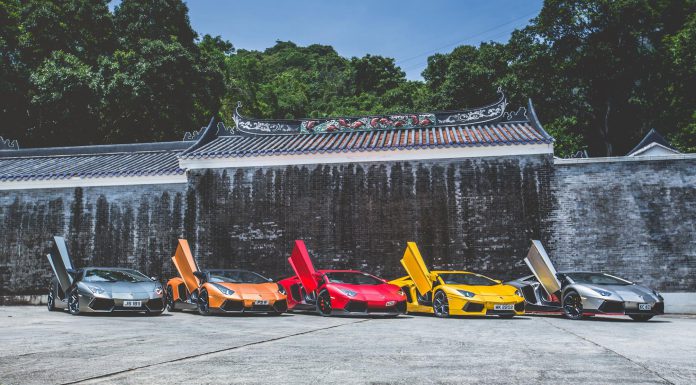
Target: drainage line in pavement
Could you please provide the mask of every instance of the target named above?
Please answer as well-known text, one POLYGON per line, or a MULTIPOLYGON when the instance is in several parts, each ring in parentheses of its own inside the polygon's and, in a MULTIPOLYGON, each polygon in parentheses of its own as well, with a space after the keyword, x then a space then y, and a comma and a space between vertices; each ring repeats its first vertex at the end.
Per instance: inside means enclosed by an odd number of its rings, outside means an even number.
POLYGON ((631 359, 628 357, 618 352, 584 337, 569 330, 559 326, 553 324, 547 320, 542 318, 543 321, 552 326, 575 336, 583 340, 621 357, 633 364, 640 367, 656 376, 661 379, 667 384, 672 385, 676 385, 655 371, 640 363, 631 359))
POLYGON ((242 348, 280 340, 292 337, 310 334, 316 332, 359 323, 370 321, 370 319, 363 319, 363 320, 336 325, 325 327, 278 337, 249 343, 241 345, 193 355, 178 358, 167 361, 154 363, 135 367, 100 375, 60 384, 61 385, 71 385, 113 376, 142 369, 191 359, 242 348))

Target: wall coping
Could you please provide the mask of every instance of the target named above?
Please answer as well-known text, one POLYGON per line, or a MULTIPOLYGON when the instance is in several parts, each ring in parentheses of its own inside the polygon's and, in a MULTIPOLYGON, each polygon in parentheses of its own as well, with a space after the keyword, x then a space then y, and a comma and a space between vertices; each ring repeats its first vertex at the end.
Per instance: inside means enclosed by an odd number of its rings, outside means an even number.
POLYGON ((675 160, 696 159, 696 154, 690 154, 658 155, 660 156, 641 156, 631 157, 627 156, 611 157, 583 158, 572 158, 570 159, 554 158, 554 164, 557 165, 574 164, 597 163, 609 163, 630 162, 653 161, 675 160))

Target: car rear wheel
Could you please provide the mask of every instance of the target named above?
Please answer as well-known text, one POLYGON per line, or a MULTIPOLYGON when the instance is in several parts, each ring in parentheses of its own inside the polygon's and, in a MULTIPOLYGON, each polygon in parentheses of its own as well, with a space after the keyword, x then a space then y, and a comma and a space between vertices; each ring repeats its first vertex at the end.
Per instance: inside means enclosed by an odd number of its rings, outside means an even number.
POLYGON ((177 311, 173 293, 173 289, 171 286, 167 286, 166 295, 166 309, 168 312, 172 312, 177 311))
POLYGON ((327 316, 331 315, 332 310, 330 296, 327 290, 323 290, 323 291, 319 293, 317 300, 317 310, 321 316, 327 316))
POLYGON ((435 293, 433 301, 433 308, 435 316, 442 318, 449 317, 449 307, 448 300, 446 295, 443 291, 439 291, 435 293))
POLYGON ((79 295, 77 289, 74 289, 69 293, 68 298, 68 309, 71 315, 78 315, 80 314, 79 295))
POLYGON ((199 314, 206 316, 210 315, 211 314, 210 310, 209 299, 208 293, 206 289, 202 289, 198 297, 198 308, 199 314))
POLYGON ((580 296, 577 292, 572 291, 563 296, 563 307, 564 313, 567 318, 575 320, 579 320, 583 318, 583 309, 582 300, 580 296))
POLYGON ((47 298, 47 307, 48 311, 56 311, 55 302, 56 297, 54 285, 50 286, 47 298))
POLYGON ((629 315, 629 317, 635 321, 642 322, 644 322, 649 320, 654 317, 652 316, 654 315, 629 315))

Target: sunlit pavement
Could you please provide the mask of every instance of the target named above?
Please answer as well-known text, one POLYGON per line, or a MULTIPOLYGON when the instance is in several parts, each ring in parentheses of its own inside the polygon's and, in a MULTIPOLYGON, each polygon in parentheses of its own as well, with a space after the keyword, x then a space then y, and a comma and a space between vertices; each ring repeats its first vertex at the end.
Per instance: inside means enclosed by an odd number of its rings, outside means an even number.
POLYGON ((159 317, 133 316, 72 316, 67 313, 49 312, 43 307, 0 307, 0 384, 167 384, 327 384, 449 384, 472 383, 528 384, 532 383, 625 384, 696 384, 696 317, 675 315, 654 318, 651 322, 639 323, 622 318, 600 318, 584 321, 571 321, 557 317, 519 317, 514 319, 476 318, 439 319, 428 316, 403 316, 395 319, 331 318, 302 314, 289 314, 278 317, 258 316, 219 316, 203 317, 193 313, 166 313, 159 317))

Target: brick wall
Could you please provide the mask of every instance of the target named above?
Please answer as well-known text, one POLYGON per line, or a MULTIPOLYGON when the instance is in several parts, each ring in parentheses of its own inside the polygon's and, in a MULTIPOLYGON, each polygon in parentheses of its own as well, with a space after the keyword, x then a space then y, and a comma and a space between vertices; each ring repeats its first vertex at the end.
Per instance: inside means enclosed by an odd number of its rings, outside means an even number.
POLYGON ((666 291, 696 291, 696 159, 691 159, 620 161, 585 163, 567 163, 563 160, 555 165, 552 186, 554 208, 549 214, 551 236, 546 248, 559 269, 596 270, 609 272, 666 291))
POLYGON ((304 239, 318 268, 356 268, 389 278, 405 275, 399 262, 407 241, 416 240, 430 267, 453 269, 470 269, 503 279, 513 278, 527 271, 521 259, 526 254, 530 240, 548 234, 542 214, 549 210, 552 160, 550 156, 521 156, 513 157, 431 161, 367 163, 189 171, 189 186, 195 193, 197 231, 195 239, 190 239, 201 266, 212 268, 246 267, 275 278, 292 274, 287 261, 294 239, 304 239))
POLYGON ((172 275, 170 258, 177 237, 181 236, 185 227, 183 213, 186 184, 167 184, 162 186, 151 185, 20 190, 0 191, 0 295, 44 293, 52 274, 47 258, 53 235, 65 235, 74 263, 78 266, 113 266, 134 267, 148 274, 160 277, 172 275))

